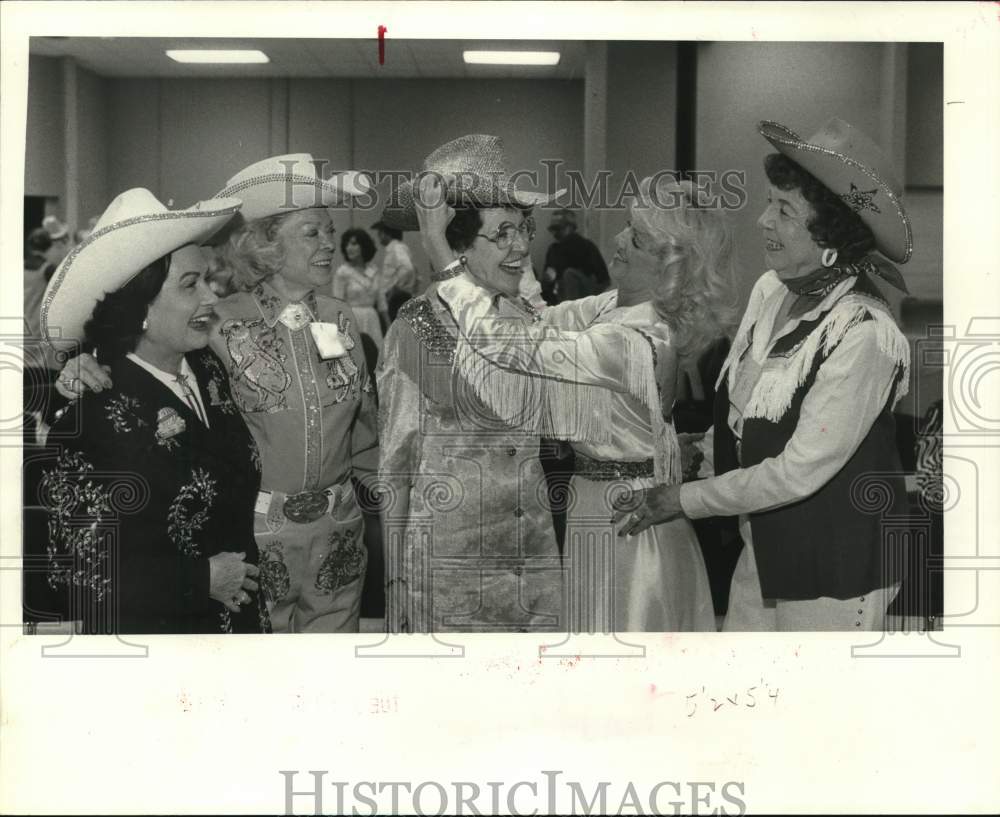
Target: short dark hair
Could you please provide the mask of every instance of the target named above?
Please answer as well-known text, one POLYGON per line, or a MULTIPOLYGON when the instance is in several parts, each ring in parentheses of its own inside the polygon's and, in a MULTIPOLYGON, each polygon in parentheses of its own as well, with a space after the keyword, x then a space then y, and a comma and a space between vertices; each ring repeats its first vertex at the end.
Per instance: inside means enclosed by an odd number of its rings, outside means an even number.
POLYGON ((458 252, 463 252, 471 247, 483 225, 482 215, 480 209, 468 206, 456 208, 455 216, 446 228, 445 237, 450 248, 458 252))
POLYGON ((815 215, 806 225, 817 246, 836 249, 839 261, 850 263, 857 261, 876 247, 874 234, 861 218, 824 184, 794 161, 779 152, 765 156, 764 166, 769 182, 780 189, 787 191, 797 189, 813 208, 815 215))
POLYGON ((401 241, 403 234, 402 230, 388 225, 384 221, 379 221, 372 225, 372 230, 381 231, 388 235, 392 238, 401 241))
POLYGON ((52 247, 53 243, 52 239, 48 232, 43 228, 39 227, 31 230, 28 235, 25 241, 25 257, 32 253, 45 253, 52 247))
MULTIPOLYGON (((454 217, 447 227, 445 236, 450 248, 457 252, 463 252, 471 247, 483 226, 482 210, 491 208, 478 208, 471 206, 460 206, 455 208, 456 212, 454 217)), ((516 208, 525 216, 530 215, 532 208, 516 208)))
POLYGON ((366 230, 359 228, 352 228, 347 230, 342 234, 341 241, 341 251, 346 261, 347 258, 346 248, 351 239, 355 239, 361 248, 362 258, 366 264, 373 259, 376 253, 376 247, 371 237, 366 230))
POLYGON ((97 350, 99 359, 109 361, 134 351, 143 330, 142 325, 150 305, 161 290, 168 273, 170 254, 152 262, 120 289, 107 295, 95 305, 92 315, 85 325, 84 332, 87 344, 97 350))

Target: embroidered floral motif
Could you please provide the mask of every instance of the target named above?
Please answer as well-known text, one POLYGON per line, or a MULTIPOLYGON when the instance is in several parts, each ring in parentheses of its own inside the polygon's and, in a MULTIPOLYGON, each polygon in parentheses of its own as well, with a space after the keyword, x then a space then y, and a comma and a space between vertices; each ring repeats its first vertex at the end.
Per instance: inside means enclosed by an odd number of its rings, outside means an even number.
POLYGON ((267 327, 262 320, 234 320, 225 321, 221 329, 232 362, 230 376, 235 389, 234 396, 242 409, 248 412, 276 412, 287 408, 285 392, 291 384, 291 377, 285 369, 283 364, 286 358, 282 342, 274 328, 267 327))
POLYGON ((183 485, 168 509, 168 535, 184 556, 201 557, 201 552, 193 537, 204 527, 208 517, 210 508, 217 495, 216 482, 205 469, 197 468, 192 471, 192 480, 183 485), (200 508, 192 513, 192 507, 199 504, 200 508))
POLYGON ((253 291, 253 295, 261 310, 264 317, 271 321, 275 320, 281 310, 281 306, 282 302, 280 297, 273 293, 266 292, 262 285, 258 285, 253 291))
POLYGON ((127 433, 142 427, 147 426, 147 422, 138 414, 141 404, 136 398, 121 394, 108 400, 105 408, 107 417, 116 432, 127 433))
MULTIPOLYGON (((266 599, 271 603, 276 603, 286 596, 290 589, 290 581, 289 572, 284 560, 283 547, 281 541, 275 541, 261 549, 260 560, 260 585, 266 599)), ((265 609, 265 605, 260 605, 265 609)))
POLYGON ((270 634, 274 631, 263 593, 259 591, 257 595, 258 611, 258 622, 262 633, 266 634, 270 634))
POLYGON ((231 614, 228 608, 224 608, 219 614, 220 624, 220 631, 223 633, 229 634, 233 632, 231 614))
POLYGON ((108 554, 103 544, 102 523, 112 512, 110 497, 107 489, 88 478, 94 467, 79 453, 62 453, 54 468, 45 472, 41 481, 41 490, 48 507, 48 584, 54 589, 63 586, 72 585, 93 592, 96 601, 101 601, 110 589, 111 578, 104 575, 108 554), (59 557, 63 554, 72 556, 72 566, 67 566, 59 557))
POLYGON ((316 590, 331 594, 341 587, 350 583, 364 575, 367 558, 366 549, 357 545, 354 535, 348 533, 344 534, 334 532, 330 538, 331 550, 324 559, 317 574, 315 585, 316 590))
POLYGON ((174 438, 186 429, 186 423, 174 409, 169 407, 165 407, 158 410, 156 436, 157 444, 169 450, 179 448, 179 442, 174 438))
MULTIPOLYGON (((359 368, 349 354, 342 357, 326 360, 327 372, 326 383, 329 388, 334 391, 334 402, 339 404, 350 397, 357 398, 360 386, 360 375, 359 368)), ((355 348, 355 340, 350 333, 351 321, 343 313, 339 311, 337 323, 345 349, 349 351, 355 348)))

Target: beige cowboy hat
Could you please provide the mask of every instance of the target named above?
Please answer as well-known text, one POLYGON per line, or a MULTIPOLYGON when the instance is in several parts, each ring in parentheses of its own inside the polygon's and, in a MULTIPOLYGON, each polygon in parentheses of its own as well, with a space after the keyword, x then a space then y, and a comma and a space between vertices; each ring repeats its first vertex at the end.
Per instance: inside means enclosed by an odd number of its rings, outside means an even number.
POLYGON ((517 189, 507 168, 502 139, 496 136, 480 134, 462 136, 439 147, 424 159, 423 172, 414 180, 403 182, 383 210, 382 219, 387 225, 403 230, 415 230, 419 229, 414 200, 414 185, 424 173, 437 173, 443 178, 446 200, 450 206, 469 205, 480 207, 512 206, 520 208, 530 208, 551 202, 564 193, 563 188, 552 195, 517 189))
POLYGON ((365 175, 356 171, 337 171, 324 181, 317 172, 316 163, 311 154, 299 153, 270 157, 248 166, 229 179, 225 187, 216 194, 216 198, 237 197, 243 201, 241 216, 246 222, 299 209, 345 205, 349 196, 362 195, 369 192, 370 186, 365 175))
POLYGON ((912 254, 912 234, 909 220, 901 202, 902 188, 895 175, 890 162, 879 146, 863 132, 837 117, 832 117, 816 133, 804 140, 787 128, 773 121, 761 121, 758 130, 778 151, 794 161, 814 176, 850 207, 873 232, 878 250, 893 262, 906 263, 912 254))
POLYGON ((85 322, 91 317, 95 304, 107 295, 120 289, 152 262, 187 244, 201 245, 240 210, 240 199, 226 198, 204 201, 184 210, 169 211, 147 188, 133 188, 122 193, 114 199, 96 223, 90 236, 71 251, 55 271, 47 287, 41 306, 41 326, 43 335, 55 349, 66 348, 83 339, 85 322))

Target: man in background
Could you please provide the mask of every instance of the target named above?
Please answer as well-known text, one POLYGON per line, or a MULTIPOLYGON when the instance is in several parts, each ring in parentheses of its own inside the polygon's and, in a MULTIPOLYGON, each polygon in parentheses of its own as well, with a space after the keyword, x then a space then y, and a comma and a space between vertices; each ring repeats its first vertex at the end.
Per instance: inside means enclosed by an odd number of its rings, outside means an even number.
POLYGON ((553 212, 548 229, 555 240, 546 253, 545 272, 541 281, 543 297, 550 304, 597 294, 607 289, 609 282, 608 270, 600 251, 594 243, 578 233, 575 214, 570 209, 561 209, 553 212))
POLYGON ((399 308, 416 293, 417 279, 416 272, 409 249, 402 240, 402 231, 389 226, 381 220, 372 225, 372 229, 376 232, 379 242, 385 249, 382 265, 382 280, 386 290, 386 297, 390 323, 394 321, 399 308))

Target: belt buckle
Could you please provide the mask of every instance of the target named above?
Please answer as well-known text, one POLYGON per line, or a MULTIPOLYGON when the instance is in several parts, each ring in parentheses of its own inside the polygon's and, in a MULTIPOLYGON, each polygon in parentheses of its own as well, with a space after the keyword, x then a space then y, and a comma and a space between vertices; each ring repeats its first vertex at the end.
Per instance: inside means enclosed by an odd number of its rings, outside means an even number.
POLYGON ((322 491, 305 491, 286 497, 283 506, 283 514, 291 521, 302 524, 315 521, 327 513, 329 502, 328 495, 322 491))

